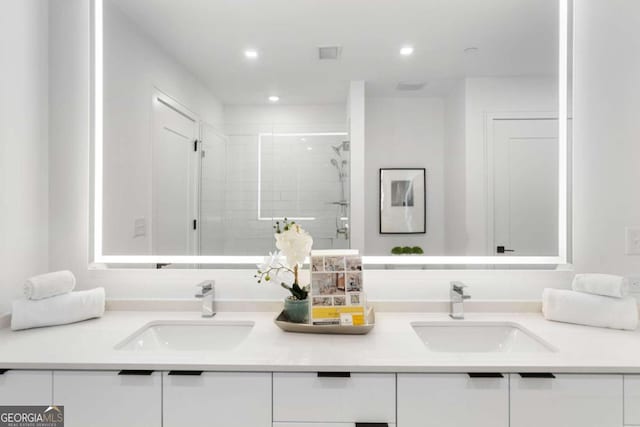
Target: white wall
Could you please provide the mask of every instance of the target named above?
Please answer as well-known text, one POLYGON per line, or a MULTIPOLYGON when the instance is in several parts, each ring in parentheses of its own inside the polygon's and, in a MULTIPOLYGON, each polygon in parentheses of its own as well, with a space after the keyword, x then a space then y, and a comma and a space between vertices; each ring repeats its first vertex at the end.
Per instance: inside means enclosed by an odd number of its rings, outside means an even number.
POLYGON ((444 251, 444 104, 441 98, 382 98, 369 97, 366 101, 366 115, 365 186, 365 255, 390 255, 390 250, 396 246, 421 246, 427 255, 442 255, 444 251), (427 234, 403 235, 380 235, 379 230, 379 168, 426 168, 427 180, 427 234))
POLYGON ((0 312, 8 310, 10 300, 21 294, 24 281, 27 277, 47 271, 48 257, 48 186, 47 182, 48 118, 48 3, 40 0, 3 0, 0 17, 0 124, 0 312))
POLYGON ((640 256, 625 256, 625 226, 640 227, 640 195, 637 187, 640 181, 640 2, 634 0, 574 1, 576 18, 575 62, 574 147, 574 259, 578 271, 596 271, 640 276, 640 256))
POLYGON ((444 182, 445 242, 443 255, 465 255, 467 242, 466 223, 466 132, 465 124, 466 104, 465 80, 459 80, 444 100, 445 116, 444 170, 444 182))
POLYGON ((365 247, 366 226, 365 221, 366 208, 365 194, 361 191, 366 181, 365 148, 366 130, 365 126, 366 108, 365 102, 366 94, 366 85, 364 81, 351 81, 349 88, 348 105, 347 112, 351 145, 351 164, 350 185, 350 215, 351 219, 350 230, 350 242, 352 247, 363 251, 365 247))
POLYGON ((137 27, 111 1, 105 1, 104 26, 105 30, 104 45, 105 82, 104 157, 105 176, 104 253, 112 255, 143 254, 151 253, 150 239, 152 206, 151 201, 151 157, 153 112, 152 99, 158 89, 179 102, 203 121, 210 124, 220 126, 222 121, 222 105, 210 91, 187 69, 171 57, 137 27), (134 220, 145 217, 147 225, 147 235, 133 238, 134 220))
MULTIPOLYGON (((639 3, 635 0, 583 0, 576 5, 577 23, 575 133, 575 261, 580 271, 605 271, 621 273, 639 270, 636 258, 625 258, 619 251, 624 237, 620 235, 620 225, 640 216, 640 208, 637 197, 637 168, 633 163, 640 131, 636 116, 639 86, 636 77, 640 72, 638 40, 639 3), (622 209, 615 205, 623 200, 622 209)), ((106 286, 110 298, 191 298, 193 284, 204 278, 217 278, 221 299, 276 299, 284 296, 282 291, 274 287, 259 286, 254 283, 251 271, 164 271, 132 270, 87 271, 89 192, 88 178, 89 174, 89 50, 88 3, 84 0, 54 0, 52 14, 52 75, 51 82, 52 128, 50 173, 51 269, 70 268, 80 277, 80 287, 106 286)), ((394 271, 366 272, 366 285, 372 299, 446 299, 448 280, 465 280, 475 299, 539 299, 542 287, 569 287, 572 272, 562 271, 394 271)))

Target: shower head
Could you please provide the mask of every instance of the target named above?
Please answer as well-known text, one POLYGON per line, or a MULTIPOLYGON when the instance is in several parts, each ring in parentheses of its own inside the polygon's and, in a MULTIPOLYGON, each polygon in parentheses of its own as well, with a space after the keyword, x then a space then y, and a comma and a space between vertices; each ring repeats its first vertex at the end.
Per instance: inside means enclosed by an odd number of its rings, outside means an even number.
POLYGON ((340 156, 341 155, 341 151, 342 145, 338 145, 336 146, 331 146, 335 153, 340 156))
POLYGON ((337 167, 339 166, 337 160, 334 158, 331 159, 331 164, 337 167))

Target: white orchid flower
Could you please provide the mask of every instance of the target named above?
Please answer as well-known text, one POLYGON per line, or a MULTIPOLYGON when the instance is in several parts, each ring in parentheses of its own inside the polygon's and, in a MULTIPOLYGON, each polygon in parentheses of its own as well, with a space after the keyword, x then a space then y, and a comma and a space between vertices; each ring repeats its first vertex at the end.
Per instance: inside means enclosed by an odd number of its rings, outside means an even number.
POLYGON ((285 259, 280 252, 276 251, 265 257, 262 264, 257 265, 259 272, 268 273, 265 277, 266 281, 291 284, 294 280, 294 274, 291 268, 285 264, 285 259))
POLYGON ((276 241, 276 246, 285 256, 289 267, 293 268, 304 263, 306 257, 310 254, 313 243, 313 240, 310 234, 297 224, 292 224, 288 229, 275 235, 276 241))

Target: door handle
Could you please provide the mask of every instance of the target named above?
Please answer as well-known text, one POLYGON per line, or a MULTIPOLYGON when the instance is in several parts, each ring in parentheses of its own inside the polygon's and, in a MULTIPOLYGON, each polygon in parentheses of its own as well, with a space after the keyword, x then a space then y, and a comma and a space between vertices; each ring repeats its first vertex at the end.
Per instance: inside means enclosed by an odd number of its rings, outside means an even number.
POLYGON ((201 376, 203 372, 204 371, 184 370, 176 370, 174 371, 170 371, 169 370, 168 375, 173 376, 201 376))
POLYGON ((356 422, 355 425, 355 427, 387 427, 390 425, 387 423, 380 423, 356 422))
POLYGON ((504 375, 501 373, 484 372, 481 372, 477 373, 468 373, 469 378, 504 378, 504 375))
POLYGON ((351 373, 349 372, 318 372, 317 375, 318 378, 349 378, 351 377, 351 373))
POLYGON ((506 249, 505 246, 497 246, 496 248, 496 252, 500 254, 508 252, 515 252, 515 250, 511 249, 506 249))
POLYGON ((118 374, 118 375, 125 376, 149 376, 155 371, 151 370, 121 370, 118 374))
POLYGON ((519 373, 520 377, 523 378, 539 378, 552 379, 556 378, 554 374, 550 373, 538 373, 533 372, 529 373, 519 373))

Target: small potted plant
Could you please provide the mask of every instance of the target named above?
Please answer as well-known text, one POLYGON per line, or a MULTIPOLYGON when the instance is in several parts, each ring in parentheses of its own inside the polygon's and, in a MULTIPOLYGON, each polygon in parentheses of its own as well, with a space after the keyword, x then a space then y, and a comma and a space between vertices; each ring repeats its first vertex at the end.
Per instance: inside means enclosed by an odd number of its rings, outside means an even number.
POLYGON ((412 247, 406 246, 403 247, 397 246, 391 249, 391 253, 394 255, 423 255, 424 253, 423 249, 421 247, 417 246, 412 247))
POLYGON ((299 282, 299 276, 300 268, 311 251, 313 239, 304 229, 294 222, 290 222, 285 218, 282 226, 278 221, 274 227, 277 252, 269 254, 264 263, 258 266, 258 270, 256 276, 258 283, 267 282, 279 282, 282 287, 288 290, 291 294, 284 301, 284 313, 290 321, 296 323, 308 323, 309 313, 309 285, 301 286, 299 282))

